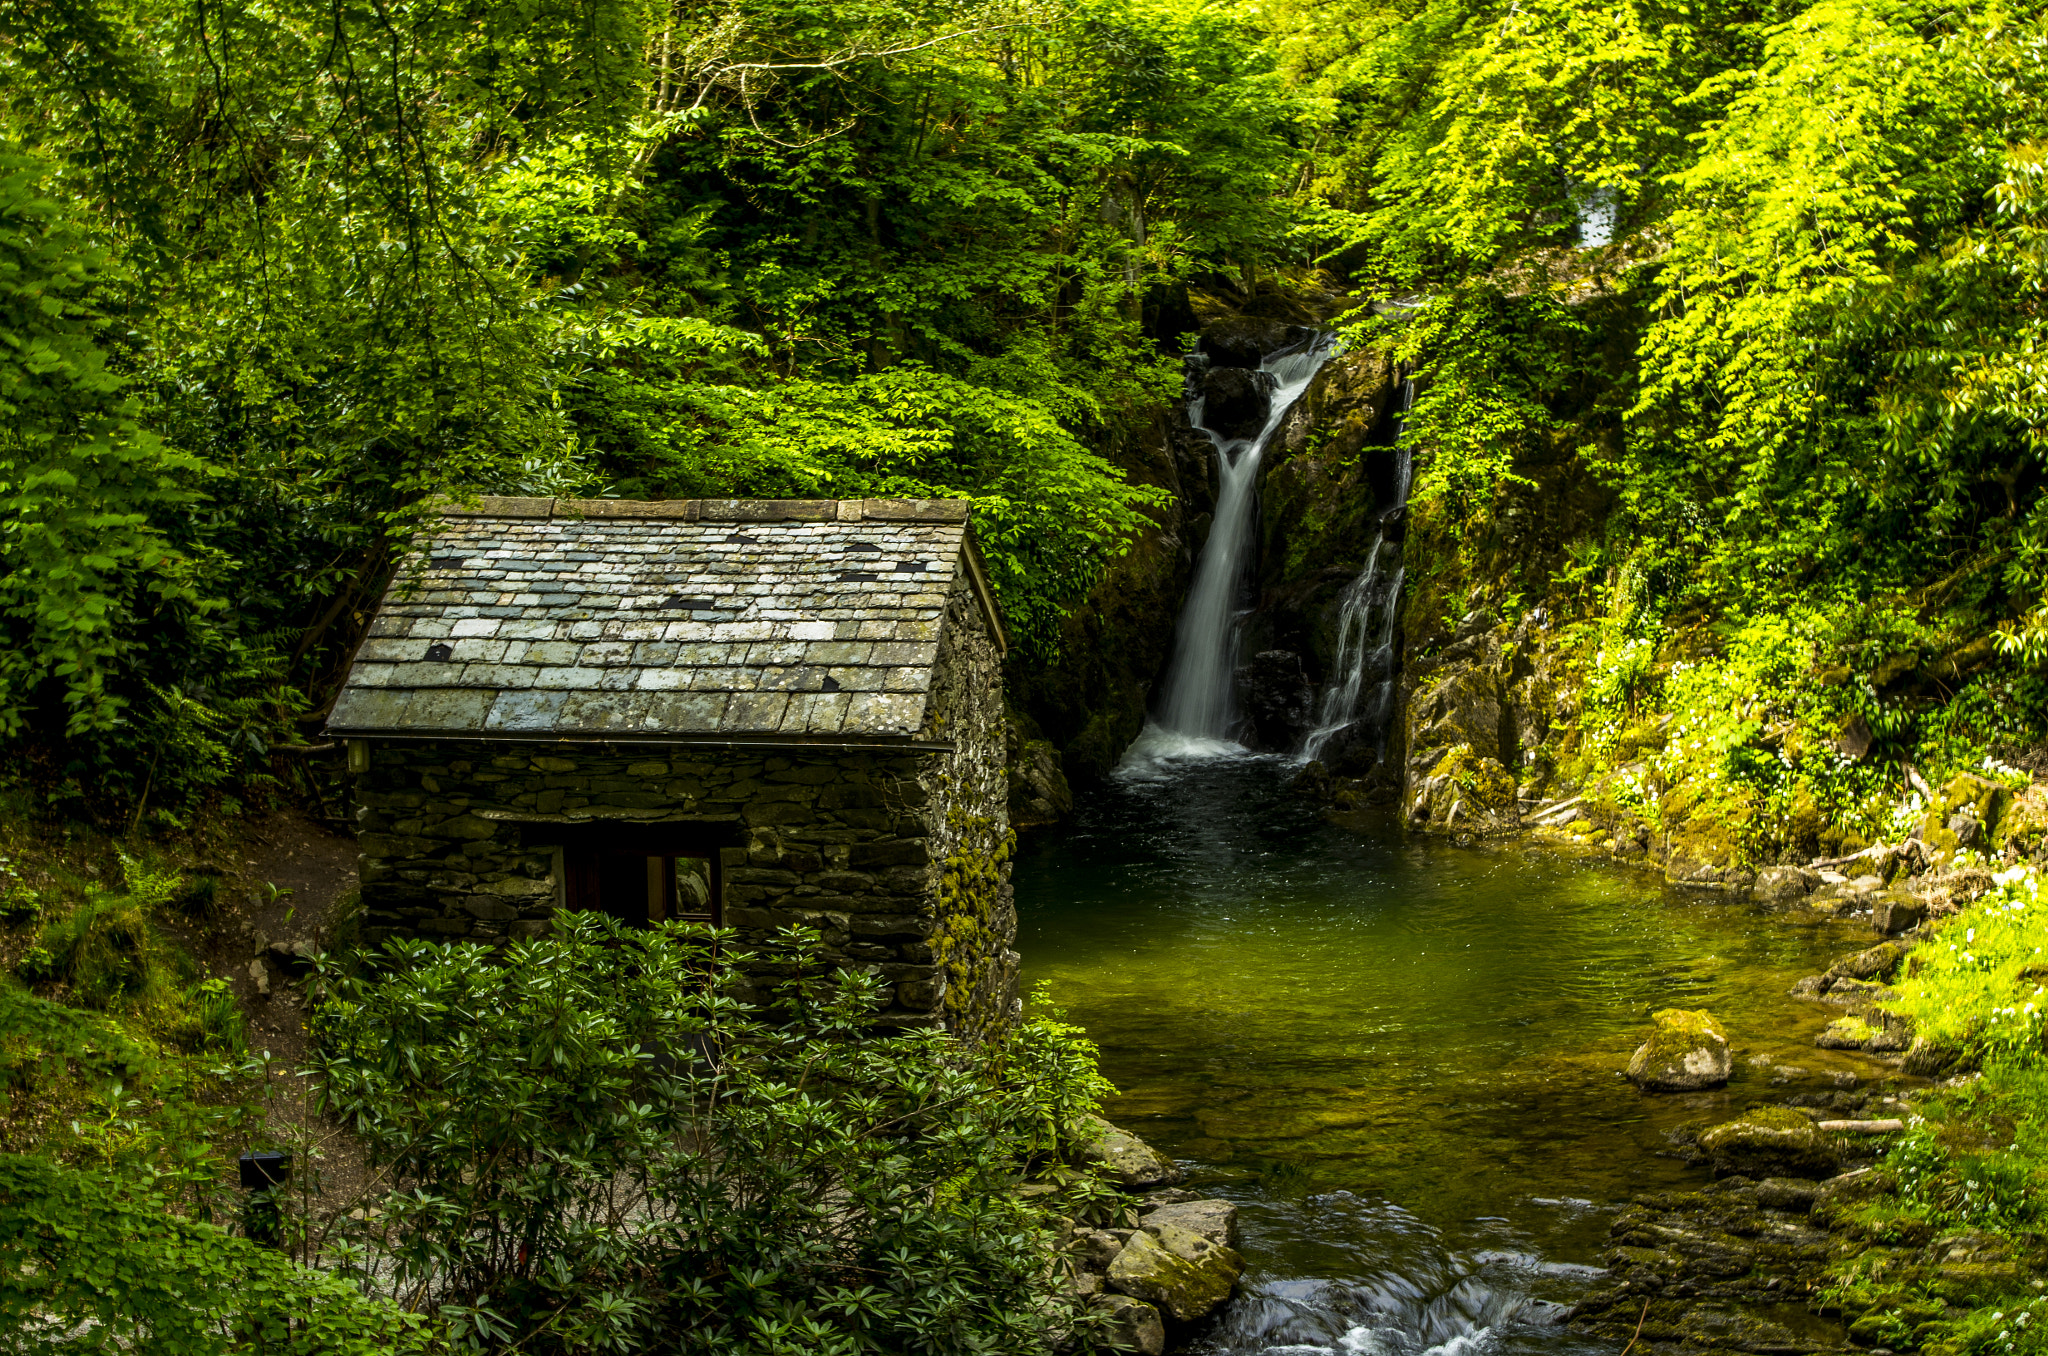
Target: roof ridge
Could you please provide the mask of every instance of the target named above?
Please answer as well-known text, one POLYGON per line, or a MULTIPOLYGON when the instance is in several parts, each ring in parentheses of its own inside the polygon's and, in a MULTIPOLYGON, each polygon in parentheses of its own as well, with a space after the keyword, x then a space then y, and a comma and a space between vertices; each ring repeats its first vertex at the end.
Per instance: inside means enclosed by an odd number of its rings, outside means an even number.
POLYGON ((442 516, 532 519, 569 518, 633 518, 715 522, 858 521, 960 523, 968 520, 970 503, 965 499, 706 499, 639 500, 501 496, 479 496, 472 501, 445 494, 428 501, 428 510, 442 516))

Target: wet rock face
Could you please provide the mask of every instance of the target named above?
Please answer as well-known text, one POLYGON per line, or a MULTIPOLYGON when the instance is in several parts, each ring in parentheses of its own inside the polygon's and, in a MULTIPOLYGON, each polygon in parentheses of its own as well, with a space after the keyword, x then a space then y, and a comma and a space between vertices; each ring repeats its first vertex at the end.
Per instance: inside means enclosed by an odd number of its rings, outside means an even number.
POLYGON ((1237 671, 1238 705, 1251 724, 1252 744, 1263 751, 1283 751, 1296 747, 1313 723, 1313 695, 1300 655, 1283 649, 1258 652, 1237 671))
POLYGON ((1511 832, 1519 826, 1520 774, 1548 732, 1557 700, 1545 665, 1536 612, 1511 629, 1499 625, 1491 614, 1476 611, 1462 619, 1452 638, 1434 658, 1411 662, 1407 674, 1406 725, 1408 820, 1412 830, 1483 835, 1511 832))
POLYGON ((1202 332, 1200 350, 1213 367, 1256 368, 1269 355, 1308 340, 1313 332, 1303 327, 1282 321, 1249 316, 1226 316, 1212 321, 1202 332))
POLYGON ((1261 431, 1272 411, 1272 396, 1277 387, 1277 379, 1270 373, 1242 367, 1216 367, 1204 374, 1202 385, 1203 402, 1201 421, 1206 428, 1226 439, 1250 439, 1261 431))
POLYGON ((1065 776, 1059 752, 1049 740, 1023 740, 1012 726, 1009 755, 1009 817, 1012 828, 1021 830, 1053 824, 1066 816, 1073 809, 1073 795, 1065 776))
POLYGON ((1681 1092, 1697 1091, 1724 1086, 1732 1070, 1732 1060, 1725 1031, 1710 1012, 1667 1009, 1653 1014, 1654 1030, 1636 1052, 1626 1072, 1630 1081, 1646 1091, 1681 1092))

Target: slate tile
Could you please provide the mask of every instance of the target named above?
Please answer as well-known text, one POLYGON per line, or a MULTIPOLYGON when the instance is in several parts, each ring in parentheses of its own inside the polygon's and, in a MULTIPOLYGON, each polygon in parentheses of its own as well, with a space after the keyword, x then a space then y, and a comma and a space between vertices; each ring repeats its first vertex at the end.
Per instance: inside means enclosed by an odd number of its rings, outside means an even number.
POLYGON ((498 693, 485 722, 485 729, 512 732, 535 732, 553 729, 569 693, 563 692, 515 691, 498 693))
POLYGON ((413 693, 409 691, 379 689, 350 686, 341 693, 329 717, 328 727, 337 731, 392 729, 404 728, 413 693))
POLYGON ((733 694, 727 707, 722 728, 737 732, 773 732, 779 729, 790 698, 787 694, 778 692, 741 692, 733 694))
POLYGON ((886 676, 897 670, 860 666, 831 667, 826 676, 847 692, 878 691, 884 689, 886 676))
POLYGON ((925 702, 923 694, 853 693, 844 715, 841 728, 847 733, 910 735, 916 733, 922 724, 925 702))

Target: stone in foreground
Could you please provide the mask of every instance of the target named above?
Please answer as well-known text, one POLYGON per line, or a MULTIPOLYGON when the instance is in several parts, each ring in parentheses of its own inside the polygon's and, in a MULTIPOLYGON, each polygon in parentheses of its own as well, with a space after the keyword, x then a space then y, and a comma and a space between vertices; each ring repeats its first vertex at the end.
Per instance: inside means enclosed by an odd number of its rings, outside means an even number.
POLYGON ((1143 1190, 1176 1182, 1183 1176, 1174 1164, 1140 1139, 1098 1116, 1090 1115, 1078 1119, 1068 1128, 1080 1161, 1099 1168, 1115 1183, 1128 1189, 1143 1190))
POLYGON ((1234 1250, 1176 1224, 1147 1222, 1145 1229, 1133 1235, 1110 1266, 1107 1278, 1110 1289, 1156 1305, 1177 1320, 1185 1323, 1205 1316, 1228 1299, 1242 1270, 1242 1260, 1234 1250))
POLYGON ((1092 1303, 1108 1315, 1107 1342, 1111 1349, 1146 1356, 1161 1356, 1165 1350, 1164 1325, 1158 1310, 1151 1304, 1119 1294, 1097 1296, 1092 1303))
POLYGON ((1758 1107, 1738 1119, 1709 1129, 1700 1136, 1699 1144, 1719 1172, 1758 1179, 1780 1177, 1812 1179, 1832 1176, 1839 1165, 1825 1138, 1807 1117, 1787 1107, 1758 1107))
POLYGON ((1638 1048, 1627 1069, 1627 1078, 1646 1091, 1696 1091, 1725 1086, 1733 1066, 1725 1031, 1709 1011, 1668 1009, 1653 1014, 1654 1029, 1648 1039, 1638 1048))

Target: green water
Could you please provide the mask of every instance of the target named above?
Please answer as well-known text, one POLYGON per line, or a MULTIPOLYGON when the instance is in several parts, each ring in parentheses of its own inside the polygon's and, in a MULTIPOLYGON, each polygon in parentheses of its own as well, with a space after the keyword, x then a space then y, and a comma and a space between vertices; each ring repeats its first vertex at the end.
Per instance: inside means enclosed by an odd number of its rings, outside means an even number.
POLYGON ((1285 763, 1246 757, 1205 762, 1098 792, 1068 827, 1026 845, 1015 874, 1026 981, 1049 983, 1055 1000, 1096 1039, 1120 1095, 1105 1111, 1189 1166, 1192 1183, 1240 1202, 1250 1268, 1244 1293, 1198 1345, 1212 1352, 1599 1351, 1553 1323, 1598 1262, 1614 1207, 1634 1192, 1707 1178, 1671 1154, 1667 1135, 1688 1119, 1721 1119, 1755 1101, 1889 1076, 1883 1065, 1812 1045, 1828 1013, 1787 993, 1793 981, 1871 939, 1866 924, 1792 916, 1529 850, 1484 851, 1402 839, 1391 823, 1333 826, 1284 790, 1285 763), (1653 1009, 1705 1006, 1723 1017, 1739 1056, 1726 1092, 1656 1097, 1638 1094, 1619 1076, 1653 1009))

